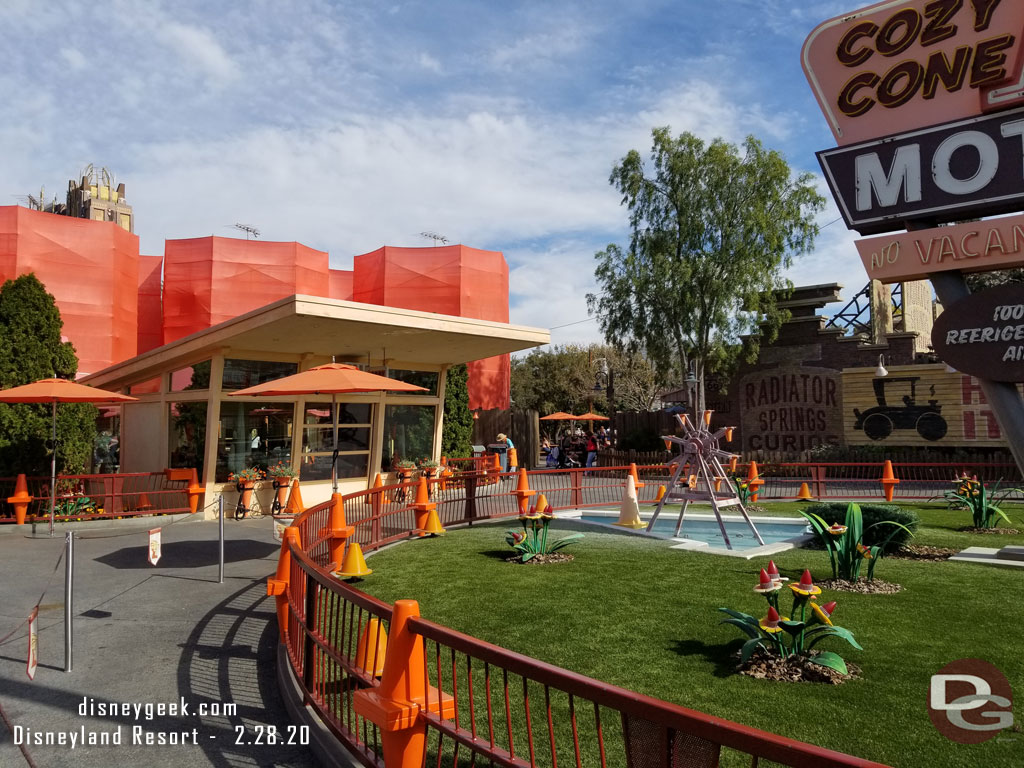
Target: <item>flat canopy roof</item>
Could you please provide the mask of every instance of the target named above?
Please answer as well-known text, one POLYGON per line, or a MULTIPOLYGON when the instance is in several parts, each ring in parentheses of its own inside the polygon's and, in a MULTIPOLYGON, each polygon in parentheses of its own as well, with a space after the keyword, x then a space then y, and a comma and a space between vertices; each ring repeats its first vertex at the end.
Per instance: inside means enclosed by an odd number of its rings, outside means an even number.
POLYGON ((84 377, 82 382, 101 387, 113 383, 144 380, 167 370, 178 362, 197 361, 212 354, 228 351, 264 352, 271 351, 328 358, 332 356, 356 358, 386 354, 388 359, 439 365, 462 363, 539 346, 550 342, 549 330, 412 310, 302 295, 293 295, 84 377))

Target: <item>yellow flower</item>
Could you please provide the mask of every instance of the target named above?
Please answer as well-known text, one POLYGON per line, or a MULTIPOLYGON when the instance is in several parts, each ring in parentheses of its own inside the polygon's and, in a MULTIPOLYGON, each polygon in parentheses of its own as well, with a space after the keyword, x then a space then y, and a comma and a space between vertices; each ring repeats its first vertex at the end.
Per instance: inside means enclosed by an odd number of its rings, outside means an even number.
POLYGON ((821 593, 820 587, 814 586, 809 570, 805 570, 799 582, 794 584, 792 583, 788 585, 796 594, 807 596, 817 595, 821 593))
POLYGON ((836 523, 827 529, 829 533, 837 536, 844 534, 848 530, 847 526, 836 523))
POLYGON ((863 557, 870 560, 873 556, 870 549, 859 543, 857 545, 857 550, 863 557))
POLYGON ((822 623, 831 626, 833 626, 829 616, 834 612, 837 603, 833 601, 822 606, 820 606, 812 601, 811 606, 814 613, 822 623))
POLYGON ((775 608, 770 606, 767 615, 759 623, 759 627, 764 631, 771 634, 777 633, 784 630, 779 626, 780 621, 788 621, 788 617, 780 617, 775 608))

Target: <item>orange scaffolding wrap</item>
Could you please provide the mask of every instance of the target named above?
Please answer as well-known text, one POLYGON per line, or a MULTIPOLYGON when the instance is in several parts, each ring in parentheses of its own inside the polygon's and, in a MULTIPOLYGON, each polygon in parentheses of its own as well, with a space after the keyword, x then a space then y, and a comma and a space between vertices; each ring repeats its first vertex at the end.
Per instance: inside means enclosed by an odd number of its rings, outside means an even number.
POLYGON ((161 301, 161 280, 162 258, 158 256, 139 255, 138 318, 138 344, 137 355, 161 346, 163 337, 161 301))
POLYGON ((163 343, 170 342, 294 294, 304 294, 324 297, 328 290, 328 254, 293 242, 273 242, 213 237, 167 240, 165 245, 163 327, 163 343))
MULTIPOLYGON (((438 247, 404 248, 387 246, 355 257, 353 301, 508 323, 508 267, 502 253, 471 248, 462 244, 438 247)), ((510 357, 505 355, 474 362, 469 365, 470 408, 509 408, 510 357)))
POLYGON ((353 301, 353 290, 354 272, 350 270, 339 270, 331 269, 329 272, 329 282, 330 294, 328 298, 339 300, 353 301))
POLYGON ((73 218, 15 206, 1 206, 0 211, 0 281, 33 272, 56 299, 64 324, 63 332, 74 344, 79 361, 79 373, 92 373, 136 354, 139 271, 139 238, 113 223, 73 218))

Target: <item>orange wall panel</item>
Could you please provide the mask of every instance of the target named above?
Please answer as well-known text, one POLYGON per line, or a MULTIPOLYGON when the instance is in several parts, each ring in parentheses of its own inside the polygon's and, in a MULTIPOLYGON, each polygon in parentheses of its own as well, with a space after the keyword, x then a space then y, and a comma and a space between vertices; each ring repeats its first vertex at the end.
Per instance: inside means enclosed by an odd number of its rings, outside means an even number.
MULTIPOLYGON (((355 258, 353 301, 508 323, 509 313, 508 267, 501 252, 473 249, 459 244, 441 247, 401 248, 386 246, 355 258)), ((470 408, 509 408, 510 359, 507 355, 475 362, 469 365, 470 408)))
POLYGON ((331 269, 329 272, 329 294, 328 298, 340 300, 353 301, 353 291, 354 271, 350 270, 339 270, 331 269))
POLYGON ((140 255, 139 259, 138 316, 138 355, 162 345, 162 310, 161 287, 162 257, 154 256, 140 255))
POLYGON ((0 208, 0 278, 4 281, 32 271, 55 297, 64 322, 64 333, 74 344, 79 360, 79 373, 91 373, 135 355, 137 347, 138 277, 139 240, 137 236, 122 229, 112 222, 94 222, 12 206, 0 208))
POLYGON ((215 237, 165 241, 163 342, 167 343, 294 294, 326 296, 329 290, 328 254, 293 242, 272 242, 215 237))

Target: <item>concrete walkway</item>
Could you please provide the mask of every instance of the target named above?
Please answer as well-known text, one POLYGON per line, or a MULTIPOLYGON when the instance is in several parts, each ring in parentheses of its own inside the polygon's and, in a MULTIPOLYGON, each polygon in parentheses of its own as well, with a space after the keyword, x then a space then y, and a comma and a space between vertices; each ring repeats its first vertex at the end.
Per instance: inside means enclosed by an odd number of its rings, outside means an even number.
POLYGON ((0 768, 43 767, 109 768, 113 766, 182 766, 314 768, 317 764, 311 752, 299 743, 302 732, 292 732, 274 680, 277 627, 273 598, 266 597, 265 578, 274 572, 280 545, 273 538, 270 518, 226 523, 225 583, 218 584, 218 524, 186 521, 163 528, 163 556, 156 568, 147 562, 148 530, 161 522, 150 520, 76 525, 73 671, 64 673, 64 563, 55 568, 66 543, 62 529, 49 539, 42 525, 33 538, 31 528, 0 527, 0 639, 20 624, 40 598, 39 664, 34 682, 26 677, 27 626, 0 645, 0 704, 8 724, 0 717, 0 768), (120 734, 120 744, 81 746, 83 735, 120 734), (128 705, 128 710, 102 717, 90 703, 128 705), (65 733, 66 745, 37 745, 34 737, 58 738, 65 733), (14 730, 34 738, 22 749, 14 744, 14 730), (162 738, 175 744, 144 743, 162 738))

